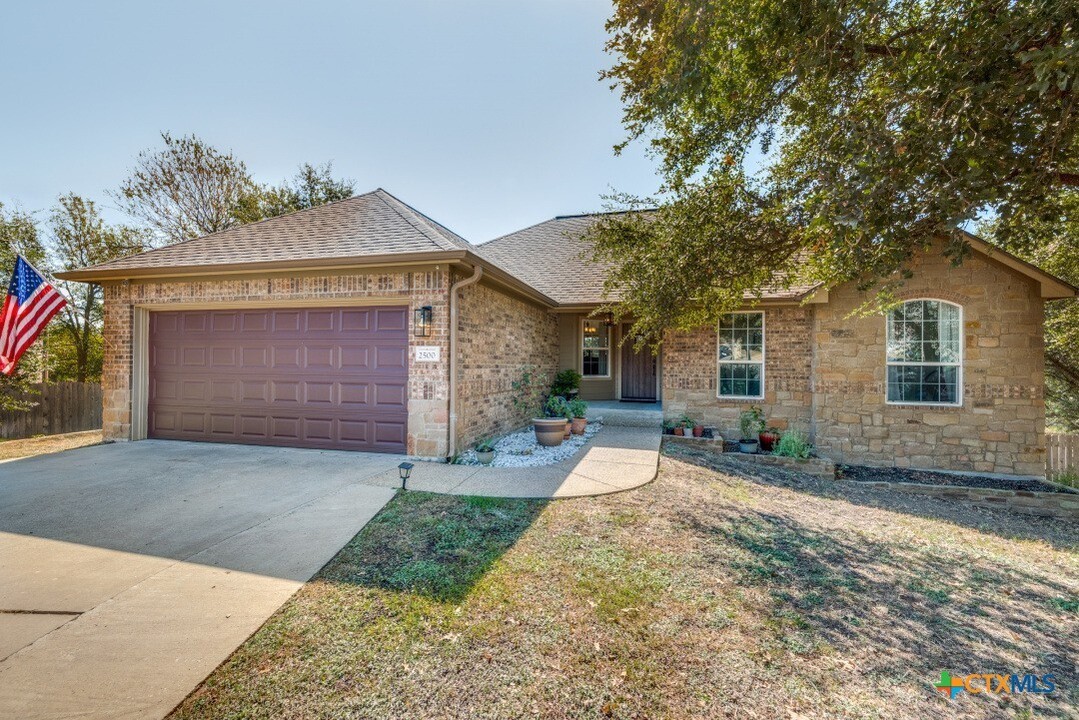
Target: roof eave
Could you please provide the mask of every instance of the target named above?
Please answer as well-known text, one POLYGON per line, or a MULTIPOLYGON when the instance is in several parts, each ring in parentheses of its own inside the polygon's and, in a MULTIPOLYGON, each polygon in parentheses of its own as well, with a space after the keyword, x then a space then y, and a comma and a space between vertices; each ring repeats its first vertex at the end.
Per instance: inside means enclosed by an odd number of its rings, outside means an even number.
POLYGON ((107 266, 84 268, 56 273, 56 277, 66 280, 97 283, 111 281, 201 276, 245 275, 300 270, 307 272, 322 270, 338 270, 350 268, 379 267, 408 264, 426 264, 462 260, 470 254, 466 249, 407 253, 392 253, 381 255, 351 256, 346 257, 217 264, 213 265, 182 265, 162 267, 112 268, 107 266))

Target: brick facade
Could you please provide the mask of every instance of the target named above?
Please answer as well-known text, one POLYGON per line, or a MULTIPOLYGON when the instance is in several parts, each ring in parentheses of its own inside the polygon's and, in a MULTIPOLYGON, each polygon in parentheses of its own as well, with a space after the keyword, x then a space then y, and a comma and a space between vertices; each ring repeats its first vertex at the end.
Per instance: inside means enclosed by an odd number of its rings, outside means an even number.
POLYGON ((512 383, 520 378, 526 366, 531 365, 551 378, 558 369, 559 334, 557 317, 547 309, 509 295, 484 283, 464 287, 459 294, 458 335, 458 403, 457 439, 458 449, 462 450, 485 436, 492 436, 523 426, 530 418, 515 407, 512 383))
POLYGON ((663 345, 662 397, 665 417, 676 419, 685 413, 709 426, 720 428, 726 437, 735 437, 738 433, 739 413, 752 405, 758 405, 765 411, 769 424, 780 428, 799 427, 809 430, 812 397, 811 378, 813 323, 814 306, 765 307, 765 368, 763 400, 735 401, 717 399, 717 332, 715 327, 705 327, 689 333, 672 333, 663 345))
POLYGON ((882 315, 860 316, 855 310, 870 297, 850 283, 831 290, 827 303, 764 308, 766 328, 765 400, 732 403, 716 399, 716 329, 671 334, 664 345, 664 416, 677 418, 684 412, 734 437, 738 432, 738 413, 752 404, 762 405, 771 425, 800 428, 808 432, 821 454, 839 462, 1034 475, 1044 474, 1043 305, 1036 282, 976 253, 955 268, 935 250, 917 258, 914 276, 905 283, 900 297, 948 300, 963 306, 963 404, 957 407, 889 404, 885 402, 885 319, 882 315))
POLYGON ((126 440, 131 438, 132 411, 133 323, 135 306, 182 309, 184 304, 205 303, 207 308, 215 304, 235 307, 247 303, 293 303, 315 300, 330 305, 337 301, 347 305, 349 300, 368 299, 409 305, 410 323, 415 308, 430 305, 433 309, 433 328, 430 337, 415 337, 410 327, 409 346, 439 346, 442 360, 436 363, 416 363, 410 351, 408 453, 425 456, 445 456, 448 445, 448 271, 438 270, 430 272, 389 272, 188 281, 155 281, 105 284, 104 322, 103 413, 103 430, 106 440, 126 440))

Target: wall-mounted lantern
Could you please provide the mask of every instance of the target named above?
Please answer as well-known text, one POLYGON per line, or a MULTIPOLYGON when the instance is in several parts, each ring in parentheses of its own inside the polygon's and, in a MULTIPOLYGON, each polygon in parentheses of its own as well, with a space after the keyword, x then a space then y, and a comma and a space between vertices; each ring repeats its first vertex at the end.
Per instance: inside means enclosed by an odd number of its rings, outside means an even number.
POLYGON ((416 308, 414 316, 414 335, 417 337, 429 337, 431 333, 433 321, 433 310, 432 306, 424 306, 416 308))

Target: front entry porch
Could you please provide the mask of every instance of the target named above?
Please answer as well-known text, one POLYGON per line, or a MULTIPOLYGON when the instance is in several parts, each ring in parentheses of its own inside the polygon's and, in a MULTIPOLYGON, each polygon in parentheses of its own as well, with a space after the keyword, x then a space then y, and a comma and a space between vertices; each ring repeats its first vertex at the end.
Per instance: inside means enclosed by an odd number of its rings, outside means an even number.
POLYGON ((646 427, 660 427, 662 423, 662 407, 660 402, 633 402, 613 400, 594 400, 588 402, 587 418, 590 422, 594 421, 613 426, 646 427))

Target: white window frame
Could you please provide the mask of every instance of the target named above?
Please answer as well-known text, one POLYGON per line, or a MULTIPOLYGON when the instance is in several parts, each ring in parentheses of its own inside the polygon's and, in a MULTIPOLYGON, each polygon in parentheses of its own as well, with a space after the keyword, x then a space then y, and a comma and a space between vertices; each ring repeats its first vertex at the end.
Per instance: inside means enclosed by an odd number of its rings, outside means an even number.
POLYGON ((607 325, 601 321, 596 320, 592 321, 597 327, 605 329, 607 342, 605 348, 586 348, 585 345, 585 332, 584 330, 586 323, 590 322, 589 318, 582 318, 580 322, 580 336, 578 360, 582 377, 583 380, 596 379, 610 379, 612 376, 613 356, 612 341, 612 327, 607 325), (607 373, 602 375, 586 375, 584 372, 584 354, 585 350, 598 350, 605 349, 607 352, 607 373))
POLYGON ((725 313, 723 315, 760 315, 762 336, 761 351, 761 357, 759 361, 751 360, 722 359, 720 355, 720 347, 722 340, 718 321, 716 327, 717 334, 716 347, 716 395, 718 400, 737 401, 763 400, 765 396, 765 379, 767 351, 766 352, 767 340, 766 313, 762 310, 748 310, 725 313), (720 366, 726 364, 760 364, 760 394, 755 396, 747 395, 725 395, 721 394, 720 366))
POLYGON ((884 345, 885 363, 884 392, 886 405, 899 406, 918 406, 959 407, 963 406, 964 383, 965 335, 964 312, 963 306, 957 303, 933 297, 917 297, 903 300, 900 306, 913 302, 922 302, 929 301, 949 305, 958 309, 959 313, 959 357, 957 363, 927 362, 906 362, 889 360, 889 351, 891 312, 885 313, 885 341, 884 345), (926 401, 913 401, 893 400, 889 399, 888 368, 894 366, 944 366, 957 368, 956 389, 956 402, 926 401))

